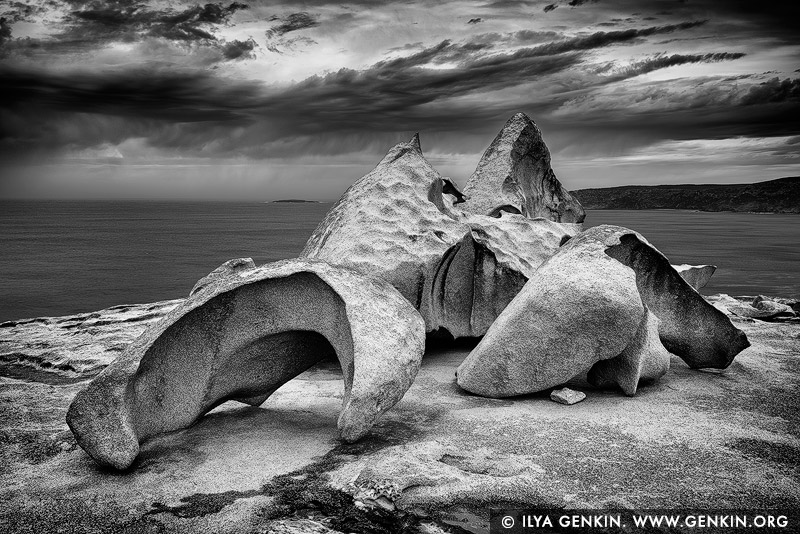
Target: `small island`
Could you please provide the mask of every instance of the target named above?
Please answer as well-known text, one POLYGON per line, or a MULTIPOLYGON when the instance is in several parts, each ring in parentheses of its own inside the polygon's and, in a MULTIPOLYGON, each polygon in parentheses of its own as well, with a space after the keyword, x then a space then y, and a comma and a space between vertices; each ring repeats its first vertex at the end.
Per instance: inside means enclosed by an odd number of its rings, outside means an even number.
POLYGON ((272 201, 272 203, 319 203, 319 201, 308 200, 300 199, 282 199, 278 200, 272 201))

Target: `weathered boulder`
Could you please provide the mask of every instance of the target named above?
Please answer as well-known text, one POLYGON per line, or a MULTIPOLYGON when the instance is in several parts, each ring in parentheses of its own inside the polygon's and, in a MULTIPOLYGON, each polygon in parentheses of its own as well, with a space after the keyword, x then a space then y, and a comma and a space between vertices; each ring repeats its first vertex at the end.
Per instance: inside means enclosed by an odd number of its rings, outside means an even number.
POLYGON ((713 265, 694 265, 682 264, 672 266, 688 284, 697 291, 706 286, 711 277, 717 269, 717 267, 713 265))
POLYGON ((550 153, 542 138, 541 132, 535 123, 524 113, 516 113, 506 124, 483 155, 477 167, 464 188, 464 193, 467 198, 459 207, 465 211, 482 215, 497 216, 502 212, 518 213, 530 218, 542 217, 556 222, 579 223, 585 219, 585 211, 577 200, 558 181, 551 167, 550 153))
POLYGON ((442 195, 443 181, 441 176, 422 156, 418 135, 409 142, 395 145, 371 172, 355 182, 331 209, 307 242, 300 256, 320 259, 330 263, 349 267, 364 274, 380 278, 388 282, 419 309, 422 305, 422 288, 447 249, 462 239, 465 233, 464 226, 455 221, 442 195))
POLYGON ((531 220, 520 215, 504 213, 501 217, 467 216, 458 219, 467 225, 466 236, 446 251, 435 269, 429 300, 422 301, 430 306, 420 309, 436 328, 445 328, 454 338, 482 336, 506 306, 519 292, 540 265, 556 252, 562 243, 567 241, 575 231, 573 227, 542 219, 531 220))
POLYGON ((671 267, 667 259, 637 233, 620 227, 604 225, 587 230, 572 239, 538 269, 516 298, 505 308, 483 338, 458 369, 458 384, 470 392, 485 396, 502 397, 537 392, 562 383, 596 366, 592 377, 599 384, 618 383, 627 394, 634 394, 640 379, 654 379, 666 372, 668 357, 664 348, 678 355, 694 368, 726 368, 741 350, 749 346, 745 334, 733 326, 726 316, 708 303, 671 267))
POLYGON ((784 303, 778 302, 768 297, 760 295, 753 299, 752 306, 756 309, 775 314, 775 316, 780 315, 794 315, 795 313, 794 309, 789 305, 784 303))
POLYGON ((345 394, 338 424, 343 440, 354 441, 365 434, 380 415, 398 402, 415 378, 424 350, 424 324, 420 316, 394 288, 379 280, 372 280, 353 271, 310 260, 288 260, 228 275, 196 293, 150 327, 76 397, 68 410, 67 421, 80 446, 99 463, 121 469, 129 467, 137 456, 141 441, 157 434, 190 426, 199 417, 228 399, 255 405, 263 403, 276 389, 323 358, 336 353, 344 374, 345 394))
POLYGON ((505 397, 541 391, 561 384, 592 367, 597 361, 617 357, 633 340, 645 315, 645 308, 639 295, 634 272, 606 254, 598 254, 573 245, 575 238, 539 268, 519 294, 501 313, 480 342, 458 368, 457 379, 459 386, 470 392, 486 397, 505 397))
POLYGON ((188 296, 191 296, 205 287, 233 274, 255 268, 256 266, 252 258, 236 258, 225 262, 197 282, 191 290, 188 296))
POLYGON ((575 225, 563 225, 544 219, 531 220, 519 215, 507 215, 497 218, 462 212, 452 206, 461 197, 452 182, 443 178, 424 158, 417 135, 410 142, 397 144, 371 172, 355 182, 332 208, 306 244, 301 256, 341 265, 388 282, 419 310, 425 320, 427 331, 445 330, 455 337, 480 336, 522 287, 538 266, 556 251, 561 244, 577 232, 575 225))
POLYGON ((728 367, 738 353, 750 346, 745 334, 734 326, 725 315, 710 304, 685 281, 669 263, 666 257, 636 232, 618 226, 603 225, 588 230, 573 240, 576 247, 592 242, 604 253, 631 268, 636 274, 636 281, 642 301, 659 320, 659 336, 664 348, 680 357, 692 368, 714 368, 723 369, 728 367))
POLYGON ((707 299, 715 308, 727 315, 732 315, 749 319, 755 319, 763 321, 769 321, 792 320, 798 313, 794 308, 798 308, 797 301, 783 298, 773 299, 761 296, 753 297, 732 297, 726 294, 719 294, 707 299))
POLYGON ((648 310, 631 344, 617 357, 597 362, 589 371, 587 378, 590 383, 597 387, 605 388, 619 386, 625 394, 630 396, 634 396, 641 381, 649 382, 656 380, 668 372, 670 364, 670 354, 661 343, 658 332, 659 320, 648 310))

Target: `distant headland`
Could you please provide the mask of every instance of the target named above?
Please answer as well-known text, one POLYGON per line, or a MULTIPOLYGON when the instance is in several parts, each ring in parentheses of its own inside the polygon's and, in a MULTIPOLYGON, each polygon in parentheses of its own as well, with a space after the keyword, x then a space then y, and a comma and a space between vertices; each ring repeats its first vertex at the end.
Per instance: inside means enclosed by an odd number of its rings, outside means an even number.
POLYGON ((272 203, 319 203, 319 201, 308 200, 300 199, 282 199, 278 200, 272 201, 272 203))
POLYGON ((750 184, 725 184, 634 186, 626 186, 577 190, 572 192, 586 209, 602 210, 607 209, 632 210, 663 209, 675 209, 709 211, 792 213, 800 213, 800 177, 789 177, 750 184))

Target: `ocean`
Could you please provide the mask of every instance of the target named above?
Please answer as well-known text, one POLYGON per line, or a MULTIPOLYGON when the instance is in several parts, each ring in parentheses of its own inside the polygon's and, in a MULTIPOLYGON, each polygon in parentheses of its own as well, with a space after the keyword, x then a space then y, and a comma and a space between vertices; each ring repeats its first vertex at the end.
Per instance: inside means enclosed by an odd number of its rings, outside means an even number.
MULTIPOLYGON (((41 316, 55 316, 96 310, 119 304, 144 303, 186 296, 196 281, 228 259, 251 256, 257 264, 295 257, 332 204, 237 203, 219 202, 143 202, 1 201, 0 206, 0 321, 41 316)), ((719 268, 703 293, 800 297, 800 215, 733 213, 712 213, 668 210, 620 211, 589 211, 585 225, 615 224, 639 231, 674 263, 715 264, 719 268)))

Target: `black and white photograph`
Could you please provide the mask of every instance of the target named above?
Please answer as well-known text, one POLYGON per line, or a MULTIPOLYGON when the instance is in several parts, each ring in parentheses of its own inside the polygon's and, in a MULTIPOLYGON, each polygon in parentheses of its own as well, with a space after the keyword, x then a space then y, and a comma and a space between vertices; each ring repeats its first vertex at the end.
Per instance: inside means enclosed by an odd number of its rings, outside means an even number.
POLYGON ((0 532, 11 534, 458 534, 605 533, 780 534, 800 531, 800 2, 740 0, 223 0, 0 0, 0 532))

